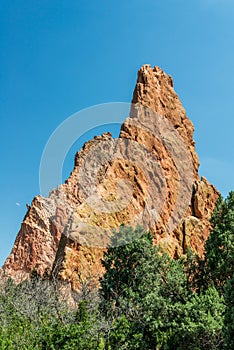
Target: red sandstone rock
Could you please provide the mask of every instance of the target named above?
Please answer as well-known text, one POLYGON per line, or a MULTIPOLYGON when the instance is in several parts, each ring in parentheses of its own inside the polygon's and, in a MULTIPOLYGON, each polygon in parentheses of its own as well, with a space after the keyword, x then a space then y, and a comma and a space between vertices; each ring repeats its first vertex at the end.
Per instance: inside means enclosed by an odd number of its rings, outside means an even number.
POLYGON ((186 113, 175 91, 172 78, 157 67, 152 68, 147 64, 138 71, 138 78, 133 97, 133 104, 130 116, 122 125, 118 142, 112 138, 110 133, 105 133, 86 143, 81 151, 76 154, 74 169, 65 183, 51 192, 48 198, 35 197, 23 221, 11 253, 2 268, 2 274, 13 277, 17 282, 28 276, 34 268, 41 274, 53 271, 67 281, 71 282, 74 289, 87 278, 97 279, 103 272, 100 261, 111 230, 123 223, 134 226, 139 223, 153 232, 156 244, 160 243, 171 256, 176 257, 184 253, 189 246, 202 256, 210 227, 209 220, 219 193, 205 178, 199 179, 198 171, 199 163, 193 138, 194 127, 191 121, 187 118, 186 113), (124 155, 126 157, 114 157, 95 173, 95 165, 97 150, 100 155, 102 151, 124 155), (88 195, 95 176, 97 191, 104 202, 96 197, 91 200, 88 195), (151 164, 158 164, 158 169, 155 174, 151 164), (133 153, 137 151, 136 162, 133 161, 133 153), (102 204, 106 207, 100 212, 102 204), (90 162, 86 160, 90 154, 90 162), (64 229, 66 234, 62 235, 64 229))

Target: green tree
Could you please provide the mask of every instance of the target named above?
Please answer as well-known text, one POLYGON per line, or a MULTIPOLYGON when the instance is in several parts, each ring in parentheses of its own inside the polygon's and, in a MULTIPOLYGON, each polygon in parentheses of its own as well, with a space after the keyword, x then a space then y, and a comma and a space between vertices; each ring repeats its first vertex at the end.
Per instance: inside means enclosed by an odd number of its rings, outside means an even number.
POLYGON ((234 330, 234 276, 230 279, 225 287, 225 294, 226 310, 224 320, 224 334, 225 338, 226 348, 230 350, 234 349, 234 336, 233 338, 234 330))
POLYGON ((112 239, 112 246, 107 249, 102 262, 106 272, 101 280, 101 286, 100 293, 103 299, 104 311, 107 317, 112 317, 112 325, 107 340, 110 349, 163 349, 167 350, 182 349, 212 349, 221 348, 222 342, 222 331, 224 306, 222 298, 214 288, 209 289, 202 294, 196 293, 190 285, 185 272, 183 260, 175 261, 155 247, 153 245, 152 235, 138 226, 135 230, 129 227, 121 227, 119 231, 115 233, 112 239), (121 242, 122 246, 113 247, 117 242, 121 242), (139 238, 135 240, 129 239, 135 236, 139 238))
POLYGON ((154 261, 156 253, 156 248, 153 247, 153 236, 148 232, 147 234, 141 227, 137 227, 135 231, 132 227, 121 226, 119 232, 115 232, 115 233, 111 240, 111 245, 104 254, 104 258, 101 262, 106 271, 103 277, 100 281, 101 285, 100 293, 104 300, 119 306, 119 300, 121 299, 130 300, 137 297, 142 298, 147 291, 147 286, 149 286, 154 279, 155 268, 151 262, 154 261), (141 288, 143 284, 145 288, 141 288))
POLYGON ((226 283, 234 274, 234 192, 230 192, 229 196, 224 201, 221 197, 217 202, 213 215, 211 219, 212 229, 205 246, 205 256, 203 268, 205 269, 205 280, 204 284, 210 285, 214 284, 219 291, 223 293, 223 289, 226 283))
POLYGON ((88 300, 82 300, 82 296, 78 296, 80 300, 77 311, 71 308, 62 300, 62 290, 59 285, 55 286, 51 281, 42 279, 34 274, 31 280, 27 280, 17 285, 11 280, 0 285, 0 350, 9 350, 68 350, 79 349, 90 350, 103 350, 105 343, 103 331, 105 324, 98 316, 98 307, 90 306, 88 300))

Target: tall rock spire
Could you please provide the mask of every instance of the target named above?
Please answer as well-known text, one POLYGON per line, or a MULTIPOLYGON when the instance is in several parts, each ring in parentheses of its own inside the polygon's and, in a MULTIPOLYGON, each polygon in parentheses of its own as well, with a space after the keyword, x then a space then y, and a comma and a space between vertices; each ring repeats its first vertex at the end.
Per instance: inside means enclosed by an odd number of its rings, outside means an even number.
POLYGON ((103 252, 102 244, 113 228, 118 228, 122 223, 133 226, 140 224, 152 231, 156 244, 161 244, 170 255, 176 258, 185 252, 189 246, 201 256, 204 250, 204 244, 209 234, 210 226, 209 220, 220 193, 204 178, 200 179, 198 172, 199 162, 193 138, 194 128, 185 111, 175 91, 172 78, 158 67, 151 68, 149 64, 140 68, 132 102, 130 114, 121 127, 119 139, 113 139, 110 133, 105 133, 86 143, 76 155, 74 168, 69 178, 46 198, 39 196, 35 197, 25 216, 11 252, 2 268, 2 273, 19 281, 29 276, 30 272, 35 269, 41 274, 56 271, 63 279, 72 283, 73 288, 77 288, 80 282, 88 277, 96 280, 103 272, 100 262, 103 252), (96 204, 90 200, 86 200, 86 193, 94 185, 93 178, 96 173, 95 185, 103 201, 96 197, 96 204), (95 154, 113 154, 112 158, 107 158, 104 166, 95 172, 95 154), (91 162, 86 166, 86 161, 89 156, 91 162), (83 186, 80 185, 82 173, 83 186), (61 233, 68 232, 65 236, 61 233))

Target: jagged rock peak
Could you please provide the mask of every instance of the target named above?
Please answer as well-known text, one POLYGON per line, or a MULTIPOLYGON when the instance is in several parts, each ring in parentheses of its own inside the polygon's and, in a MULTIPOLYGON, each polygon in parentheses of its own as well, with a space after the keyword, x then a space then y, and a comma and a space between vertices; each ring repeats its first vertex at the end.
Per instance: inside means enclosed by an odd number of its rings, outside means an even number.
POLYGON ((12 250, 2 269, 2 274, 19 281, 27 277, 34 268, 41 274, 55 271, 63 279, 71 283, 73 288, 77 288, 81 280, 92 278, 97 281, 103 271, 100 262, 103 252, 100 248, 103 236, 107 237, 111 229, 119 227, 123 223, 133 226, 139 223, 153 232, 155 244, 161 244, 170 255, 176 258, 185 252, 188 246, 202 256, 205 242, 209 234, 210 226, 209 220, 220 193, 204 178, 200 179, 198 172, 199 163, 193 138, 194 127, 174 89, 173 79, 160 68, 145 65, 140 68, 133 96, 130 114, 121 127, 119 139, 113 139, 110 133, 105 133, 85 143, 82 149, 76 153, 74 168, 65 183, 52 190, 48 198, 35 197, 23 221, 12 250), (108 204, 107 209, 114 205, 118 206, 118 210, 100 210, 102 203, 99 199, 98 206, 93 206, 87 195, 92 186, 96 186, 97 191, 104 202, 108 204), (118 156, 106 161, 105 165, 95 172, 95 149, 100 150, 99 155, 104 151, 114 155, 116 151, 118 156), (123 199, 131 198, 123 208, 119 205, 118 179, 123 184, 126 180, 132 185, 123 190, 123 199), (137 155, 138 164, 131 157, 137 155), (168 230, 168 222, 172 224, 172 229, 168 230), (89 155, 90 163, 84 166, 89 155), (152 165, 157 164, 156 172, 152 165), (160 210, 155 210, 156 203, 160 210))

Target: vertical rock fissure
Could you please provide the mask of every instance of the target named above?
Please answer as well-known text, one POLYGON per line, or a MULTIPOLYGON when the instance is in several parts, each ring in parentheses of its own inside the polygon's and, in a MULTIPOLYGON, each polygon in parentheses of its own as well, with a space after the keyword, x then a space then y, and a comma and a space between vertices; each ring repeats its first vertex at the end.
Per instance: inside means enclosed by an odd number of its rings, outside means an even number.
POLYGON ((184 255, 186 252, 186 248, 185 244, 186 240, 186 230, 185 225, 186 225, 185 221, 183 221, 182 226, 182 251, 184 255))
POLYGON ((57 278, 62 268, 64 260, 65 260, 65 249, 67 245, 68 245, 70 240, 69 237, 69 233, 70 225, 72 220, 70 216, 64 229, 59 242, 58 247, 56 254, 51 272, 51 278, 57 278))

